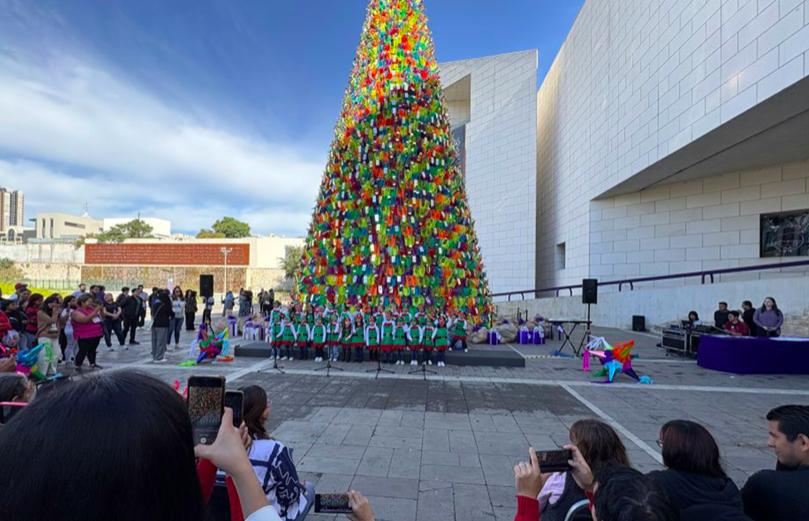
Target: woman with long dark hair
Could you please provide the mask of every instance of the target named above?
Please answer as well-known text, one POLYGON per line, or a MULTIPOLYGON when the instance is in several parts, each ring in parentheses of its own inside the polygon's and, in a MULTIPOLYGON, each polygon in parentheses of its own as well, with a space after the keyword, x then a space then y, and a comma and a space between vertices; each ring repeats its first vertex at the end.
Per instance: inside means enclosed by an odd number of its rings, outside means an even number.
POLYGON ((238 431, 232 424, 232 411, 226 410, 214 445, 194 447, 191 422, 181 396, 164 383, 150 376, 127 371, 120 371, 85 380, 45 399, 36 400, 0 429, 0 488, 3 492, 2 521, 46 520, 51 521, 147 521, 203 521, 208 519, 194 457, 209 460, 233 478, 244 516, 249 521, 279 521, 254 476, 238 431), (91 457, 81 448, 91 448, 91 457))
MULTIPOLYGON (((603 421, 588 419, 576 421, 571 427, 569 433, 571 444, 577 447, 594 474, 607 465, 620 465, 629 466, 630 461, 623 443, 614 429, 603 421)), ((539 496, 542 521, 564 521, 572 506, 586 499, 585 493, 576 483, 571 473, 554 473, 546 482, 539 496)))
POLYGON ((197 294, 195 291, 188 289, 185 294, 185 309, 184 307, 186 328, 187 331, 195 331, 195 316, 198 310, 197 301, 197 294))
POLYGON ((649 477, 665 489, 669 498, 680 512, 681 521, 712 521, 719 519, 726 521, 743 521, 749 519, 744 515, 740 492, 735 484, 726 474, 722 466, 719 448, 715 440, 706 428, 699 424, 688 420, 675 420, 667 423, 661 428, 659 441, 666 470, 649 472, 649 477))
POLYGON ((265 425, 268 420, 270 410, 265 389, 252 385, 240 389, 244 393, 243 410, 243 419, 253 442, 249 450, 249 457, 258 481, 262 486, 269 502, 284 521, 302 521, 306 516, 314 501, 314 484, 299 480, 290 449, 272 438, 267 431, 265 425))
POLYGON ((172 335, 177 349, 179 349, 179 341, 185 314, 186 300, 184 293, 180 286, 175 286, 172 291, 171 296, 171 306, 173 314, 169 322, 169 328, 167 341, 167 345, 170 346, 172 341, 172 335))
POLYGON ((758 336, 775 338, 780 336, 784 318, 783 314, 778 308, 776 301, 773 297, 766 297, 761 307, 755 311, 753 318, 758 330, 758 336))

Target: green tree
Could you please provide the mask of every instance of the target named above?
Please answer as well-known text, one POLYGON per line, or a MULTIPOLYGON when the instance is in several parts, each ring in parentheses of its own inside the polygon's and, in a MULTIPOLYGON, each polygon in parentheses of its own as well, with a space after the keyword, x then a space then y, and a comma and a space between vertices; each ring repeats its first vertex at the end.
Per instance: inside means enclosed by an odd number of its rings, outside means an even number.
POLYGON ((108 230, 101 233, 95 237, 99 243, 119 243, 123 242, 127 239, 137 239, 152 238, 152 226, 141 220, 136 219, 131 221, 114 226, 108 230))
POLYGON ((197 234, 196 238, 201 239, 213 239, 226 238, 226 235, 223 233, 218 233, 213 231, 209 229, 203 229, 197 234))
POLYGON ((296 278, 297 274, 300 269, 303 250, 303 246, 287 246, 285 249, 285 256, 279 259, 281 262, 281 266, 284 271, 286 279, 297 283, 296 278))
POLYGON ((7 281, 16 282, 22 278, 23 274, 21 269, 15 265, 13 260, 6 258, 0 258, 0 280, 7 281))
POLYGON ((212 227, 214 233, 223 235, 226 238, 240 238, 249 237, 251 233, 250 226, 246 223, 239 221, 234 218, 226 216, 214 223, 212 227))

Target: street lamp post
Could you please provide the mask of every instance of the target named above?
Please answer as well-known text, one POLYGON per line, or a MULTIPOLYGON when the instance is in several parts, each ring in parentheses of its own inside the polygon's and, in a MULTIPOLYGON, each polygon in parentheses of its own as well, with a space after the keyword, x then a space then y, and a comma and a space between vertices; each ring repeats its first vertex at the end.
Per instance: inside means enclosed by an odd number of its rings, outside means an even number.
POLYGON ((232 248, 222 247, 221 246, 220 250, 223 254, 224 258, 224 288, 223 295, 227 295, 227 278, 228 274, 227 269, 227 263, 228 255, 233 251, 232 248))

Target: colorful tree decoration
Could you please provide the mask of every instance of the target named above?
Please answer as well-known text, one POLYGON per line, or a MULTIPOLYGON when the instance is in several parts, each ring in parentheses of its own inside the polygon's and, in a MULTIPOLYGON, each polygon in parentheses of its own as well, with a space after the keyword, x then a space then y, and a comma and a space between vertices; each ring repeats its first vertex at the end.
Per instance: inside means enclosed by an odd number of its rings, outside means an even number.
POLYGON ((651 384, 652 382, 648 376, 639 376, 632 367, 632 360, 638 356, 631 353, 634 346, 634 341, 632 340, 627 343, 612 346, 602 337, 598 337, 593 340, 585 347, 582 367, 583 371, 589 371, 590 368, 589 361, 591 355, 597 358, 602 363, 602 369, 594 375, 594 378, 607 377, 608 379, 599 383, 609 384, 614 382, 616 373, 622 373, 632 378, 642 384, 651 384))
POLYGON ((318 305, 333 304, 358 309, 365 305, 396 305, 412 309, 420 305, 465 313, 476 323, 490 315, 492 307, 461 171, 437 67, 432 40, 421 0, 371 0, 349 83, 345 95, 303 254, 298 280, 298 298, 318 305))

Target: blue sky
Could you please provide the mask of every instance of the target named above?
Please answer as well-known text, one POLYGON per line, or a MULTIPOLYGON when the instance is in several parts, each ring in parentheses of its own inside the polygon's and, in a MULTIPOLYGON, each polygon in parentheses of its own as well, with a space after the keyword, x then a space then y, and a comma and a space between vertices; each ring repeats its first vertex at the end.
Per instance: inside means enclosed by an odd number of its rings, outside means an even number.
MULTIPOLYGON (((0 127, 0 185, 25 190, 28 217, 45 210, 82 213, 87 202, 94 217, 130 216, 138 213, 170 219, 175 230, 194 233, 225 214, 250 222, 254 232, 299 235, 306 231, 364 19, 367 0, 312 0, 308 2, 259 0, 0 0, 0 111, 6 121, 0 127)), ((584 1, 515 0, 499 3, 483 0, 424 0, 440 62, 539 48, 541 82, 584 1)))

